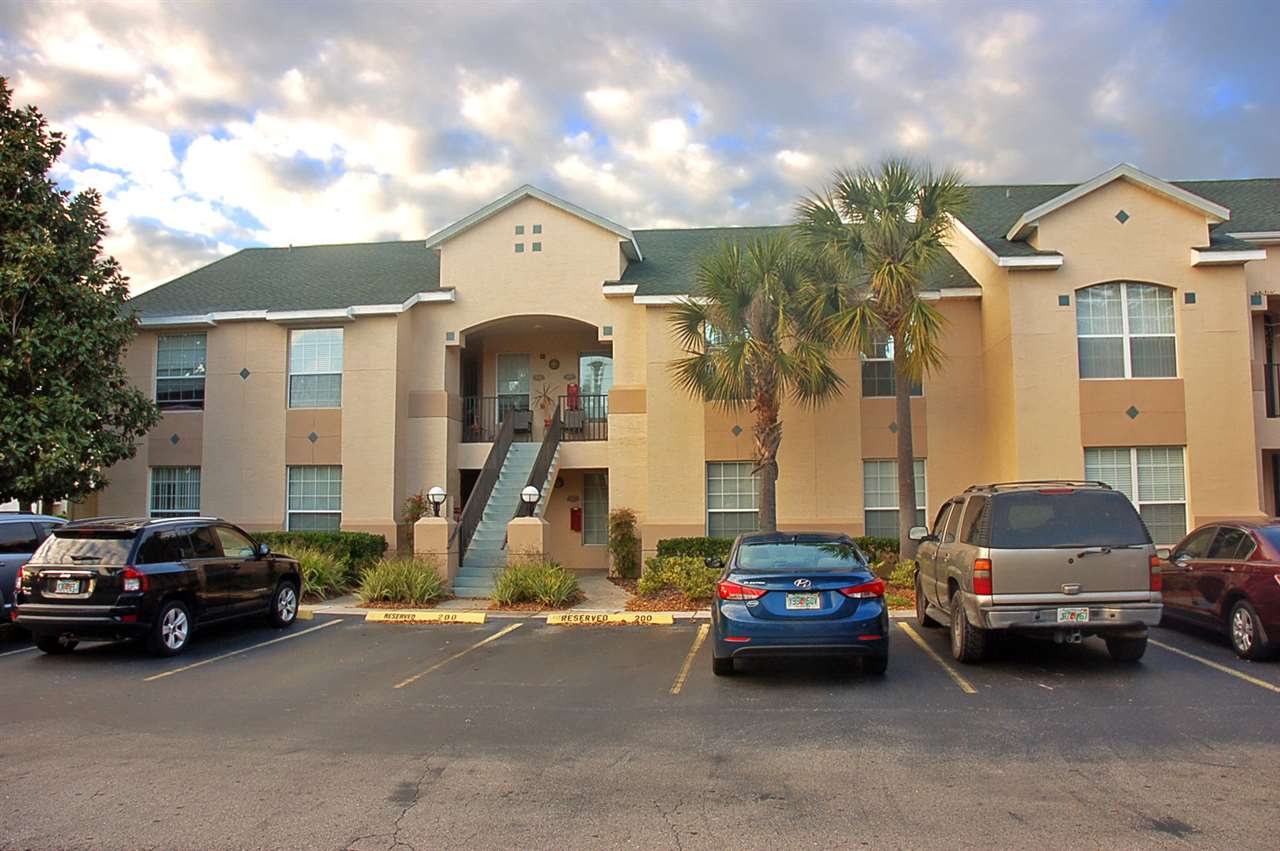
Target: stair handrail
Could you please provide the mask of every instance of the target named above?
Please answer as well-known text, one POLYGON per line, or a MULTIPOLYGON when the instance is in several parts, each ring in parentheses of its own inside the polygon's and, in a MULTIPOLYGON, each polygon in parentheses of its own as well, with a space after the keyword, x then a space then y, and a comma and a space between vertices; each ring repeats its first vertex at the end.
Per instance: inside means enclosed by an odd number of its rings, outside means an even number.
POLYGON ((458 523, 450 537, 450 547, 457 538, 458 544, 459 563, 461 564, 503 467, 514 436, 514 418, 509 416, 504 418, 484 465, 461 512, 458 523))
MULTIPOLYGON (((563 427, 561 412, 561 406, 558 402, 545 434, 525 487, 532 486, 538 489, 541 500, 549 473, 562 437, 563 427)), ((521 500, 513 517, 521 516, 524 506, 521 500)))

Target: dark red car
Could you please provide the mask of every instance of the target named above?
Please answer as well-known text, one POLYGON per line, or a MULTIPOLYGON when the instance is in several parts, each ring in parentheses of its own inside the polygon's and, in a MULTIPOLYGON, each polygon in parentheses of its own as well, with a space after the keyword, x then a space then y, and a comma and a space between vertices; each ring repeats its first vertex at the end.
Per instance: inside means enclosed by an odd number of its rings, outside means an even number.
POLYGON ((1168 561, 1163 567, 1163 602, 1165 614, 1191 623, 1226 632, 1235 651, 1242 658, 1256 660, 1271 657, 1280 645, 1280 526, 1279 521, 1270 523, 1248 522, 1224 522, 1208 524, 1194 530, 1172 549, 1168 561))

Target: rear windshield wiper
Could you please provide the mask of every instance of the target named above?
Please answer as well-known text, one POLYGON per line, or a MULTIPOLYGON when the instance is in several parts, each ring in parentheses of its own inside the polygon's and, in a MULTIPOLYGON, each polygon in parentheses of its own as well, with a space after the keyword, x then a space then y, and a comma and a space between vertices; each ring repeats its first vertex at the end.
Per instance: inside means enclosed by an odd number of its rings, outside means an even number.
POLYGON ((1112 547, 1108 546, 1091 546, 1077 553, 1077 558, 1083 558, 1090 555, 1107 554, 1112 551, 1112 547))
POLYGON ((73 555, 69 558, 74 562, 98 562, 102 560, 102 556, 80 555, 73 555))

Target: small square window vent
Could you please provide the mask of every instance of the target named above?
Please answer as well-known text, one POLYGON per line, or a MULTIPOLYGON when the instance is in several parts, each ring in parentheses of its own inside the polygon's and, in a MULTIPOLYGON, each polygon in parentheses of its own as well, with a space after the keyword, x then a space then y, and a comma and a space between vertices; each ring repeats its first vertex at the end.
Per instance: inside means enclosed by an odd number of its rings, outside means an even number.
POLYGON ((1263 297, 1262 293, 1252 293, 1250 296, 1250 304, 1254 306, 1261 306, 1263 303, 1263 297))
POLYGON ((1058 305, 1062 307, 1070 306, 1070 296, 1065 294, 1058 295, 1058 305))
POLYGON ((1184 293, 1184 303, 1190 305, 1196 304, 1196 293, 1189 291, 1184 293))
POLYGON ((515 225, 515 234, 520 235, 524 234, 524 225, 515 225))
POLYGON ((541 252, 542 248, 542 242, 532 242, 532 252, 541 252))
POLYGON ((1128 213, 1122 209, 1114 217, 1123 225, 1130 217, 1128 213))
POLYGON ((542 226, 539 224, 534 224, 532 227, 532 234, 542 234, 542 226))
POLYGON ((515 253, 523 253, 525 249, 524 243, 515 243, 515 253))

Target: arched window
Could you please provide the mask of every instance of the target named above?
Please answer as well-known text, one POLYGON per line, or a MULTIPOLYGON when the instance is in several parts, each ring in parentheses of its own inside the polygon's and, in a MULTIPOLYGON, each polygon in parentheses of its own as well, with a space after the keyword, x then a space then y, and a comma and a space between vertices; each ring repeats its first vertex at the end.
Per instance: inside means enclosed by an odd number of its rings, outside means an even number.
POLYGON ((1079 365, 1080 379, 1176 377, 1177 371, 1173 289, 1161 286, 1135 283, 1106 283, 1078 290, 1076 299, 1079 365))

